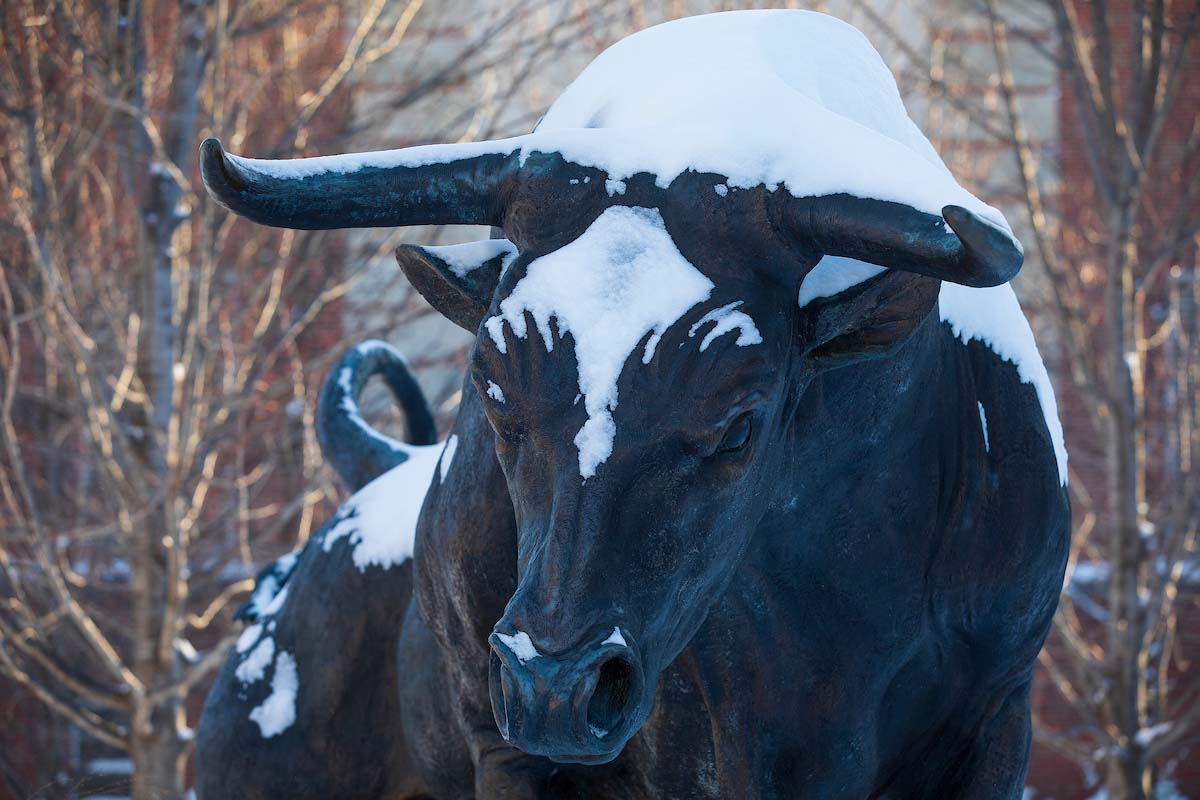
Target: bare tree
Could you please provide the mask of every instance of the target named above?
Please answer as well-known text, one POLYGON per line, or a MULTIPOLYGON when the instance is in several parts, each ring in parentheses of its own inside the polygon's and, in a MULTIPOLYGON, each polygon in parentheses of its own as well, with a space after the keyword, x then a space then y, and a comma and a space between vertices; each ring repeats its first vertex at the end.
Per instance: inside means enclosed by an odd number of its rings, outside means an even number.
POLYGON ((968 157, 955 168, 996 191, 998 174, 1010 196, 1007 210, 1026 238, 1028 267, 1017 288, 1039 328, 1059 393, 1071 456, 1071 490, 1075 521, 1072 555, 1054 633, 1040 660, 1039 693, 1070 712, 1035 718, 1036 742, 1077 764, 1090 786, 1111 800, 1147 799, 1200 735, 1200 674, 1188 666, 1197 644, 1200 528, 1200 350, 1196 251, 1200 219, 1200 96, 1185 76, 1200 63, 1200 6, 1182 1, 1084 2, 1080 0, 965 0, 941 4, 926 24, 927 48, 904 40, 894 19, 880 12, 876 4, 860 0, 855 4, 871 25, 905 50, 915 91, 927 98, 934 136, 969 141, 968 157), (1047 138, 1015 73, 1037 70, 1062 89, 1061 130, 1047 138))
POLYGON ((1196 426, 1200 404, 1200 359, 1195 252, 1200 212, 1200 97, 1181 89, 1186 64, 1195 64, 1200 6, 1186 3, 1133 3, 1124 9, 1059 0, 1051 5, 1060 48, 1057 54, 1087 167, 1087 182, 1058 197, 1057 229, 1052 228, 1036 185, 1037 157, 1028 145, 1012 84, 1007 28, 993 0, 987 6, 1010 139, 1018 157, 1036 248, 1054 296, 1052 316, 1071 367, 1070 375, 1102 451, 1106 498, 1097 503, 1077 491, 1077 507, 1084 512, 1075 536, 1076 556, 1097 565, 1106 588, 1096 608, 1066 591, 1056 625, 1061 644, 1043 658, 1055 685, 1078 711, 1087 730, 1067 746, 1061 732, 1043 729, 1044 740, 1082 763, 1101 762, 1110 800, 1133 800, 1151 796, 1159 769, 1200 735, 1200 677, 1184 668, 1180 619, 1196 620, 1195 596, 1180 593, 1194 579, 1200 529, 1200 438, 1196 426), (1122 38, 1116 15, 1131 33, 1122 38))
MULTIPOLYGON (((324 501, 333 498, 312 432, 316 383, 343 337, 336 306, 364 269, 344 274, 336 235, 281 232, 238 223, 205 200, 192 159, 203 133, 219 130, 236 150, 246 143, 268 157, 338 151, 348 144, 354 87, 370 65, 407 47, 406 67, 421 76, 424 48, 437 29, 416 24, 423 2, 266 0, 243 3, 143 0, 102 3, 20 0, 0 9, 0 517, 0 677, 18 685, 93 740, 130 756, 135 799, 181 796, 190 744, 189 716, 231 643, 228 609, 251 587, 256 555, 307 536, 324 501)), ((431 94, 468 91, 494 27, 460 43, 452 63, 395 100, 397 112, 431 94)), ((416 135, 453 139, 453 123, 431 118, 416 135)), ((495 24, 516 24, 516 11, 495 24)))

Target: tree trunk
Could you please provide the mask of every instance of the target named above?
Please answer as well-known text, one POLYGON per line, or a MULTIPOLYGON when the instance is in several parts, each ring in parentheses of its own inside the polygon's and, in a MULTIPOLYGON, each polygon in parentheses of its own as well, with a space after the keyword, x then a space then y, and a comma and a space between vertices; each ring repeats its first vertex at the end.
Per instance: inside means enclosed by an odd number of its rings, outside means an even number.
POLYGON ((179 800, 184 794, 184 769, 186 761, 186 747, 175 733, 174 714, 164 703, 149 721, 149 730, 132 732, 130 739, 130 753, 133 769, 133 775, 130 800, 179 800))

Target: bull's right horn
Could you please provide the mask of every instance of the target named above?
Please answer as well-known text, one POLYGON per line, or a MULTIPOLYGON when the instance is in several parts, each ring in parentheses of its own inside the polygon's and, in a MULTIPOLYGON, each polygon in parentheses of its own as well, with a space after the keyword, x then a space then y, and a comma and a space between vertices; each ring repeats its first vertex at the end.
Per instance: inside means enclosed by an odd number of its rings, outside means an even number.
POLYGON ((278 160, 244 158, 224 152, 218 139, 208 137, 200 147, 201 175, 212 198, 228 209, 263 225, 306 230, 365 227, 382 227, 436 224, 466 224, 498 226, 502 221, 506 195, 518 166, 520 139, 472 144, 434 145, 350 155, 278 160))

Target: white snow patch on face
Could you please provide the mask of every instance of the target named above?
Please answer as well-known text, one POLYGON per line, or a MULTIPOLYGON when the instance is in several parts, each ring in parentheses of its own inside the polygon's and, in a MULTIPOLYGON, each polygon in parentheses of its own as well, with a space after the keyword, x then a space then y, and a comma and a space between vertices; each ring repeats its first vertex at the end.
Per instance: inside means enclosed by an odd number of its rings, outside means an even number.
POLYGON ((753 320, 743 312, 736 310, 744 301, 737 301, 708 312, 690 328, 688 334, 689 338, 694 337, 698 330, 710 322, 715 323, 712 328, 702 340, 699 350, 703 352, 713 340, 726 333, 735 329, 740 332, 735 344, 740 347, 762 343, 762 338, 753 320))
POLYGON ((976 338, 1003 359, 1013 363, 1021 380, 1033 385, 1039 400, 1055 454, 1061 486, 1068 484, 1067 455, 1054 392, 1029 325, 1009 284, 983 289, 965 287, 943 281, 939 297, 940 318, 950 325, 955 335, 965 343, 976 338))
POLYGON ((263 738, 270 738, 281 733, 291 726, 295 720, 295 706, 299 685, 297 666, 293 656, 285 651, 281 651, 275 659, 271 694, 259 705, 250 712, 249 719, 258 725, 263 738))
POLYGON ((501 403, 505 403, 505 397, 503 391, 500 386, 488 379, 486 394, 497 402, 501 403))
POLYGON ((573 335, 580 387, 589 418, 573 440, 579 449, 580 475, 586 480, 611 453, 616 430, 611 412, 617 407, 617 381, 627 358, 649 333, 653 342, 690 309, 710 296, 714 284, 683 257, 670 236, 660 213, 656 209, 612 207, 605 210, 580 237, 563 247, 530 263, 524 276, 500 305, 500 314, 485 321, 485 326, 500 353, 505 353, 504 326, 506 322, 517 338, 526 338, 526 311, 532 316, 548 351, 554 347, 549 320, 554 319, 561 333, 573 335))
POLYGON ((244 685, 255 683, 263 677, 266 669, 274 656, 275 646, 273 639, 269 637, 262 640, 238 666, 235 671, 235 677, 244 685))
POLYGON ((497 634, 502 643, 512 651, 520 663, 524 664, 528 661, 541 656, 527 633, 519 631, 515 635, 497 634))
POLYGON ((728 195, 729 188, 726 184, 722 183, 714 184, 714 190, 719 196, 724 197, 728 195))
POLYGON ((605 185, 607 191, 609 196, 624 195, 627 189, 626 181, 613 179, 607 179, 605 185))
POLYGON ((990 444, 988 436, 988 432, 986 414, 984 407, 981 401, 977 401, 978 410, 981 426, 981 430, 985 447, 985 452, 990 452, 990 444))
POLYGON ((509 240, 501 238, 444 246, 425 246, 423 249, 445 262, 457 277, 463 278, 483 264, 497 257, 502 257, 501 267, 504 271, 518 254, 516 248, 509 240))
POLYGON ((256 623, 247 627, 239 637, 235 644, 235 648, 238 653, 243 653, 250 649, 258 640, 262 633, 263 627, 262 623, 256 623))
POLYGON ((440 477, 442 482, 444 482, 457 449, 458 439, 457 435, 451 435, 447 441, 442 455, 440 461, 440 477))
POLYGON ((408 459, 364 486, 344 503, 337 513, 334 524, 326 531, 321 546, 327 554, 339 539, 347 536, 353 549, 353 559, 360 572, 373 565, 388 568, 402 563, 411 557, 416 526, 423 500, 443 451, 442 445, 418 446, 404 446, 408 459))
POLYGON ((620 627, 614 627, 613 631, 605 640, 601 642, 601 645, 614 644, 622 646, 628 646, 619 628, 620 627))

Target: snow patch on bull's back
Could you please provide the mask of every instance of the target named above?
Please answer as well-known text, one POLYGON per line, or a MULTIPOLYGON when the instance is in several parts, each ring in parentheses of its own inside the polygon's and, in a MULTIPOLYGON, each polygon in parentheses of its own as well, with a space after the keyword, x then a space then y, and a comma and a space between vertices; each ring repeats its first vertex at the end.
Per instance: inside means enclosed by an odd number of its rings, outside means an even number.
POLYGON ((572 333, 580 385, 588 418, 576 436, 581 476, 586 480, 611 454, 616 430, 612 415, 618 404, 617 380, 628 357, 647 335, 651 336, 643 362, 649 362, 656 340, 691 308, 707 299, 715 285, 680 254, 658 210, 614 206, 605 210, 580 237, 565 246, 530 263, 525 274, 499 306, 500 313, 484 323, 498 350, 506 352, 505 323, 519 339, 528 336, 525 314, 530 313, 548 351, 553 350, 552 318, 561 334, 572 333))
POLYGON ((295 660, 292 655, 282 650, 275 658, 270 695, 250 712, 249 719, 257 724, 263 738, 270 738, 283 732, 294 723, 296 715, 296 700, 299 689, 299 678, 295 660))
POLYGON ((336 542, 347 537, 352 549, 352 559, 361 572, 372 566, 387 568, 401 564, 412 556, 416 525, 422 505, 443 451, 443 445, 426 446, 404 446, 408 459, 364 486, 344 503, 338 511, 321 544, 323 551, 328 553, 336 542))
POLYGON ((264 624, 256 623, 249 626, 244 630, 236 641, 235 648, 238 653, 244 653, 256 644, 262 633, 264 624))
POLYGON ((262 678, 274 655, 275 647, 273 637, 268 637, 261 640, 237 667, 235 671, 235 677, 243 684, 255 683, 262 678))

